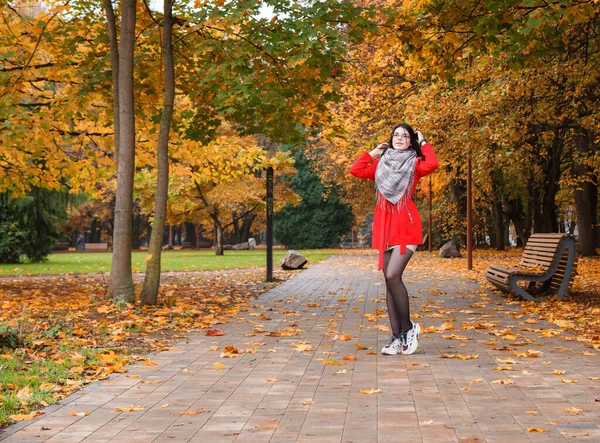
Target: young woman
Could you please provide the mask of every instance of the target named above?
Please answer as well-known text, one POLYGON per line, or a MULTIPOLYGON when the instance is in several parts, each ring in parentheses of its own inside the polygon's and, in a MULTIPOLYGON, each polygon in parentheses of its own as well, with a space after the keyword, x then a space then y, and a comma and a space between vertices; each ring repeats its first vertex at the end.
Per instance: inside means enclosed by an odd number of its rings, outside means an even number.
POLYGON ((383 269, 387 289, 386 298, 392 334, 381 351, 385 355, 413 354, 419 345, 417 339, 420 333, 419 323, 411 323, 410 316, 408 292, 402 280, 403 273, 417 246, 422 243, 422 228, 421 219, 412 196, 420 178, 434 172, 438 166, 437 157, 420 132, 415 132, 407 123, 401 123, 393 129, 389 143, 382 143, 370 152, 366 152, 351 166, 350 173, 356 177, 375 181, 377 192, 377 204, 374 215, 373 226, 372 247, 379 250, 379 269, 383 269))

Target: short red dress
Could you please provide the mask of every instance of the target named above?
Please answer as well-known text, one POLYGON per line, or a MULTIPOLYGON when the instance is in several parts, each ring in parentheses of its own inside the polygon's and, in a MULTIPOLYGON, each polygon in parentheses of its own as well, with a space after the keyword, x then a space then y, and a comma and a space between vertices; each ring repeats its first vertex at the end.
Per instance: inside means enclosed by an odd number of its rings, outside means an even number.
MULTIPOLYGON (((422 147, 423 156, 417 159, 413 184, 407 204, 400 211, 384 209, 385 204, 378 204, 375 209, 372 233, 372 247, 379 250, 379 270, 383 268, 383 253, 390 246, 400 245, 400 254, 406 253, 406 245, 417 245, 423 243, 421 218, 416 206, 412 199, 416 187, 420 178, 432 173, 438 168, 438 160, 430 144, 426 143, 422 147)), ((374 158, 366 151, 350 168, 350 172, 353 176, 364 179, 375 180, 375 173, 379 160, 374 158)), ((383 199, 382 195, 378 196, 383 199)))

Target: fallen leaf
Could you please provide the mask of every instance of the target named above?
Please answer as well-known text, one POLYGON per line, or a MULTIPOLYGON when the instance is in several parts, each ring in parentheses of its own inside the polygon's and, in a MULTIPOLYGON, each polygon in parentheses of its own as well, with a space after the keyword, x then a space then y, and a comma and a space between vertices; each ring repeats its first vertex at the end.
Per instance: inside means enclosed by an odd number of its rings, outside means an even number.
POLYGON ((305 401, 301 403, 303 404, 302 405, 306 406, 315 404, 315 401, 305 401))
POLYGON ((346 355, 345 357, 344 355, 342 359, 348 361, 353 361, 357 359, 357 356, 355 355, 346 355))
POLYGON ((540 432, 538 433, 544 432, 548 432, 548 430, 544 428, 528 427, 527 430, 527 432, 540 432))
POLYGON ((79 412, 71 411, 70 414, 72 416, 84 417, 90 414, 88 413, 90 412, 79 412))
POLYGON ((129 405, 131 406, 121 407, 117 407, 116 410, 118 412, 131 412, 143 410, 145 409, 145 406, 139 405, 129 405))
POLYGON ((539 411, 535 410, 526 410, 525 413, 531 415, 535 415, 539 414, 539 411))
POLYGON ((205 334, 207 336, 221 336, 225 335, 225 331, 221 329, 210 329, 212 330, 207 330, 205 334))
POLYGON ((273 377, 275 378, 266 378, 266 381, 269 382, 278 382, 280 381, 278 377, 273 377))
POLYGON ((142 364, 142 365, 147 366, 157 366, 160 364, 156 362, 154 362, 151 358, 147 358, 142 364))
POLYGON ((343 369, 345 370, 340 370, 333 373, 336 375, 342 375, 347 373, 347 370, 343 369))
POLYGON ((581 409, 576 407, 571 407, 569 408, 565 408, 564 411, 566 412, 579 414, 580 413, 584 410, 581 409))
POLYGON ((18 414, 10 415, 11 419, 17 422, 27 420, 33 419, 35 417, 43 414, 43 412, 41 411, 36 411, 26 414, 18 414))
POLYGON ((554 375, 565 375, 566 371, 564 370, 556 370, 556 368, 553 372, 554 375))
POLYGON ((573 384, 577 383, 577 380, 575 379, 562 379, 560 380, 562 383, 569 384, 573 384))
POLYGON ((163 404, 159 407, 161 408, 165 408, 168 407, 169 404, 167 403, 163 404))
POLYGON ((195 410, 190 410, 178 413, 181 415, 183 415, 192 416, 197 415, 202 413, 205 412, 203 409, 199 409, 195 410))
POLYGON ((360 390, 360 393, 363 394, 370 395, 374 394, 378 394, 381 390, 382 389, 370 389, 368 390, 360 390))
POLYGON ((267 425, 262 425, 261 424, 260 429, 267 430, 279 428, 277 427, 280 425, 276 424, 265 424, 267 425))
POLYGON ((369 350, 373 348, 369 348, 359 343, 358 343, 356 344, 355 345, 356 349, 359 350, 369 350))
POLYGON ((511 385, 515 383, 512 380, 508 379, 499 379, 497 380, 492 381, 490 382, 494 384, 511 385))
POLYGON ((215 369, 225 369, 226 367, 226 366, 219 362, 215 362, 214 365, 215 369))
POLYGON ((344 363, 339 361, 331 358, 326 358, 328 359, 323 359, 322 364, 325 365, 336 365, 338 366, 346 364, 344 363))

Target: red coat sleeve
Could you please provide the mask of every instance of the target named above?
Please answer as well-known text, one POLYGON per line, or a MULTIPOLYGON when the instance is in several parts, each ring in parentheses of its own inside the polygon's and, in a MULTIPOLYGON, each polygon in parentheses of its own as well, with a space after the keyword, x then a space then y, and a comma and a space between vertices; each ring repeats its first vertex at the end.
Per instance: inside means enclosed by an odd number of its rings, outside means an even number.
POLYGON ((416 167, 416 171, 419 176, 425 176, 430 174, 434 172, 438 167, 438 160, 430 144, 426 143, 421 147, 424 157, 419 160, 416 167))
POLYGON ((366 151, 362 156, 353 163, 350 169, 350 173, 354 176, 360 178, 372 180, 376 179, 375 178, 375 172, 378 164, 378 160, 371 157, 371 155, 366 151))

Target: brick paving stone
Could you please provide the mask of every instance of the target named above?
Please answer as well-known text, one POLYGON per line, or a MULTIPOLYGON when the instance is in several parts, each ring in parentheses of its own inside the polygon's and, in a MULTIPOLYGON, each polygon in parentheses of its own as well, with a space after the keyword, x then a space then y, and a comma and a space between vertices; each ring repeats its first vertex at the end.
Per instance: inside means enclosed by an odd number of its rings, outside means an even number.
POLYGON ((226 331, 225 336, 209 337, 194 331, 167 351, 150 355, 158 366, 131 365, 128 372, 91 385, 46 410, 45 416, 1 430, 0 438, 8 442, 228 442, 463 442, 523 442, 600 441, 600 382, 589 377, 597 377, 600 356, 572 338, 547 321, 526 322, 519 305, 462 277, 427 273, 409 265, 405 281, 409 288, 413 318, 425 328, 451 323, 455 326, 442 333, 422 331, 418 352, 409 356, 384 356, 378 353, 391 332, 386 331, 385 292, 382 275, 376 271, 376 256, 341 255, 314 266, 255 300, 248 311, 240 312, 234 321, 218 326, 226 331), (226 344, 250 351, 230 359, 219 357, 226 344), (133 404, 145 406, 142 411, 119 413, 116 408, 133 404), (538 358, 514 356, 529 349, 542 352, 538 358), (478 355, 473 359, 441 358, 441 354, 478 355), (541 337, 538 331, 558 330, 559 336, 541 337), (296 345, 309 343, 313 349, 297 353, 296 345), (90 412, 86 417, 71 417, 71 411, 90 412), (379 389, 379 394, 365 395, 360 390, 379 389), (527 432, 527 428, 544 428, 546 432, 527 432), (506 357, 515 360, 516 365, 501 363, 506 357), (214 362, 222 362, 226 369, 215 369, 214 362), (350 334, 351 340, 335 340, 345 334, 350 334), (459 340, 449 337, 453 333, 467 338, 459 340), (497 380, 510 380, 513 384, 496 384, 497 380), (329 358, 339 366, 323 364, 329 358), (259 325, 266 333, 252 332, 259 325), (575 406, 582 412, 564 411, 575 406), (508 365, 512 371, 495 370, 508 365), (368 349, 357 351, 358 342, 368 349), (564 375, 554 375, 555 370, 566 371, 564 375), (562 383, 573 378, 577 383, 562 383))

